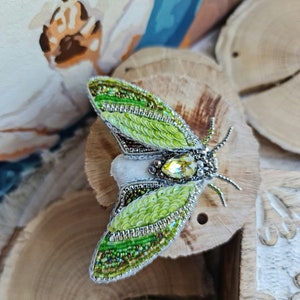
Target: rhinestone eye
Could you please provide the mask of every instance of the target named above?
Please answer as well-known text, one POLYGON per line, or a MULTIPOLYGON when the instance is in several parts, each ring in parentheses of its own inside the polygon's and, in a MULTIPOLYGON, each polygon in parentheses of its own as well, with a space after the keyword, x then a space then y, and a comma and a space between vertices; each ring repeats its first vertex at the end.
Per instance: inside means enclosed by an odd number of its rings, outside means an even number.
POLYGON ((160 168, 162 165, 162 161, 160 160, 154 160, 154 165, 156 168, 160 168))

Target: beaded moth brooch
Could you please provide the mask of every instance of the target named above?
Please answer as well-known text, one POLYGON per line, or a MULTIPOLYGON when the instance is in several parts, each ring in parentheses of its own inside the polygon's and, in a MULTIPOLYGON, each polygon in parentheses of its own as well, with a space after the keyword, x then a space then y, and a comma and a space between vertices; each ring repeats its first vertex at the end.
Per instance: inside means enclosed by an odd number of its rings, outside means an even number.
POLYGON ((154 260, 160 253, 168 247, 183 228, 206 185, 213 189, 219 196, 224 207, 226 204, 222 190, 211 182, 215 177, 227 182, 240 190, 239 186, 232 180, 218 173, 218 166, 215 153, 228 141, 232 128, 229 129, 224 139, 212 149, 207 148, 207 144, 214 133, 214 121, 212 117, 207 135, 201 140, 192 132, 180 115, 154 95, 130 83, 117 79, 106 77, 94 77, 88 83, 89 98, 95 110, 111 131, 125 156, 133 160, 152 159, 148 169, 149 179, 138 179, 120 187, 118 198, 106 231, 96 247, 90 266, 90 278, 98 283, 107 283, 131 276, 154 260))

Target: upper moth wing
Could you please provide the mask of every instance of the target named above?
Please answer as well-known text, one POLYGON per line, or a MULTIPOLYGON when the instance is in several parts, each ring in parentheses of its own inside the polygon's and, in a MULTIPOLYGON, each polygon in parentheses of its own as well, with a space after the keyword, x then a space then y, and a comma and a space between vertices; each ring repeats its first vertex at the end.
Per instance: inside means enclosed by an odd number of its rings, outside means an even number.
POLYGON ((145 154, 146 155, 155 155, 159 153, 160 153, 160 151, 151 147, 147 146, 132 139, 127 137, 126 135, 119 131, 116 127, 112 126, 109 122, 105 122, 111 130, 118 143, 120 148, 125 155, 135 156, 136 157, 138 156, 143 158, 145 154))
POLYGON ((140 180, 132 181, 126 184, 121 186, 119 190, 118 200, 111 215, 111 218, 115 216, 118 213, 125 207, 129 205, 129 204, 145 194, 149 193, 156 190, 161 187, 164 186, 164 182, 162 180, 146 179, 142 179, 140 180))
POLYGON ((162 251, 166 249, 182 229, 196 203, 201 192, 201 188, 197 183, 192 181, 185 184, 161 187, 154 191, 145 194, 131 202, 118 213, 111 221, 108 226, 107 230, 97 246, 90 267, 90 274, 92 279, 99 283, 106 283, 124 278, 132 275, 155 259, 162 251))
POLYGON ((174 110, 164 103, 157 97, 146 91, 134 85, 121 80, 108 77, 95 77, 90 80, 88 84, 89 95, 92 104, 98 114, 108 125, 112 130, 121 147, 122 151, 126 154, 134 154, 129 149, 136 151, 138 145, 131 146, 130 143, 136 143, 142 147, 138 152, 158 152, 162 149, 167 150, 198 148, 202 146, 201 142, 198 138, 189 128, 183 119, 174 110))

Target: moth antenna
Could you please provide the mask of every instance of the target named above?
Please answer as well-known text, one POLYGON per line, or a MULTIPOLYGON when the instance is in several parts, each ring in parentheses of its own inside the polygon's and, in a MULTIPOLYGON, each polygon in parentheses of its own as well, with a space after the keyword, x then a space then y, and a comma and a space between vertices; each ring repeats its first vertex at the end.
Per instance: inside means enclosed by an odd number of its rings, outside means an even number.
POLYGON ((225 145, 229 138, 233 129, 233 127, 230 127, 227 132, 226 135, 222 141, 218 144, 209 152, 211 152, 211 156, 212 155, 218 151, 219 149, 225 145))
POLYGON ((210 184, 207 185, 213 190, 213 191, 217 193, 224 207, 227 207, 227 204, 225 200, 224 195, 220 188, 210 183, 210 184))
POLYGON ((231 179, 225 176, 220 174, 216 174, 215 176, 220 179, 224 181, 225 181, 233 186, 238 190, 242 190, 242 188, 236 183, 231 179))
POLYGON ((210 122, 208 131, 206 135, 201 141, 202 141, 203 145, 206 145, 210 140, 214 133, 215 129, 215 119, 213 116, 211 119, 210 117, 210 122))

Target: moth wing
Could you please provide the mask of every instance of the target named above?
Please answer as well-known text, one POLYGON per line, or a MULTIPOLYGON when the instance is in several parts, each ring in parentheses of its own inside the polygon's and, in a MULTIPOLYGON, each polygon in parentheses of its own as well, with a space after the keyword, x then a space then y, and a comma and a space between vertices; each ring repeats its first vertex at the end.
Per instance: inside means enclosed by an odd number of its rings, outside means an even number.
POLYGON ((145 194, 129 204, 120 211, 111 221, 108 226, 107 230, 97 246, 90 267, 90 276, 95 282, 102 283, 106 283, 118 280, 132 275, 151 262, 164 250, 166 249, 182 229, 200 195, 201 190, 196 182, 189 182, 185 184, 162 187, 149 193, 145 194))
POLYGON ((157 97, 146 91, 134 85, 118 79, 107 77, 95 77, 90 80, 88 84, 88 88, 90 100, 96 112, 112 130, 124 153, 134 155, 138 146, 141 148, 138 152, 143 153, 160 152, 161 149, 168 150, 195 148, 201 148, 202 144, 198 137, 192 132, 181 116, 157 97))
POLYGON ((149 193, 156 190, 164 185, 164 181, 160 180, 150 179, 142 179, 140 180, 132 181, 126 184, 121 186, 119 192, 118 196, 118 200, 111 215, 113 217, 117 214, 125 207, 129 205, 129 204, 145 194, 149 193))

